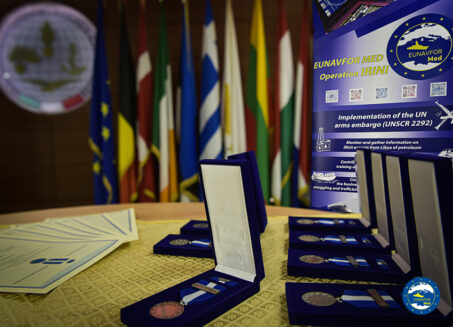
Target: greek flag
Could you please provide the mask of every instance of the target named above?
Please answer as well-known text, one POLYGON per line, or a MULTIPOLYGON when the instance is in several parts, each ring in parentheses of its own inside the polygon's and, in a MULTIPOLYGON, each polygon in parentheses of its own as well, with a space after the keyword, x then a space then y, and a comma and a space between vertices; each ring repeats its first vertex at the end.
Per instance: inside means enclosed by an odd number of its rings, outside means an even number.
POLYGON ((199 159, 222 159, 222 153, 221 115, 220 110, 220 94, 218 53, 215 24, 212 12, 210 0, 206 0, 206 7, 203 33, 202 56, 201 104, 199 122, 199 131, 200 135, 199 142, 199 159))

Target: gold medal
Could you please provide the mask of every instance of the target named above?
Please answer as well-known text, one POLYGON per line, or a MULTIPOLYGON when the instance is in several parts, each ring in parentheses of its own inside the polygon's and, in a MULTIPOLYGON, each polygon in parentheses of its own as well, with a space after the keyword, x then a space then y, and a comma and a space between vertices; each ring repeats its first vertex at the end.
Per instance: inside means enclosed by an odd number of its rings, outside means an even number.
POLYGON ((319 306, 323 307, 330 306, 336 303, 337 301, 335 297, 328 293, 322 292, 308 292, 302 295, 302 300, 306 303, 311 304, 309 305, 319 306))
POLYGON ((304 255, 299 257, 299 260, 306 263, 315 264, 319 264, 328 262, 328 260, 320 256, 314 255, 304 255))
POLYGON ((199 229, 204 228, 208 228, 208 224, 206 223, 197 223, 192 226, 195 228, 201 228, 199 229))
POLYGON ((307 242, 317 242, 321 241, 321 238, 317 237, 318 236, 305 234, 303 235, 298 236, 299 240, 307 242))
POLYGON ((165 301, 167 302, 162 302, 155 305, 149 310, 149 314, 153 317, 159 319, 172 319, 177 317, 181 315, 184 311, 184 307, 181 303, 174 301, 165 301))
POLYGON ((299 219, 298 218, 297 223, 304 225, 311 225, 315 223, 314 220, 310 219, 299 219))
POLYGON ((181 246, 191 244, 191 241, 186 239, 176 239, 169 242, 170 245, 181 246))

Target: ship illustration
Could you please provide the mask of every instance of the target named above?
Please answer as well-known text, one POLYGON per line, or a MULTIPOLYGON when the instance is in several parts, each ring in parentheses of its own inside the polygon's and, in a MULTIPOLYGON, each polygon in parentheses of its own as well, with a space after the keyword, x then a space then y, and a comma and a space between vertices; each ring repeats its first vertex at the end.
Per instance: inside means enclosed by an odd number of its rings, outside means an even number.
POLYGON ((417 292, 417 293, 412 296, 416 297, 423 298, 425 297, 422 295, 417 292))
POLYGON ((414 45, 407 48, 407 50, 425 50, 429 48, 429 46, 424 46, 419 44, 416 40, 414 45))

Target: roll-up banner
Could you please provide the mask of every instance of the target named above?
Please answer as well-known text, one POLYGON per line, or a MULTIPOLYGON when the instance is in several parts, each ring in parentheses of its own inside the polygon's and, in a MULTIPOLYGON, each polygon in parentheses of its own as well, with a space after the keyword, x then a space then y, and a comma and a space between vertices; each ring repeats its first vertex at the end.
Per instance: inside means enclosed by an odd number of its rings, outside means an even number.
POLYGON ((348 212, 360 212, 357 189, 354 156, 357 148, 366 148, 374 150, 408 152, 422 152, 453 157, 453 53, 452 49, 453 21, 453 0, 387 0, 383 1, 339 0, 313 0, 314 43, 313 82, 312 187, 312 207, 348 212))

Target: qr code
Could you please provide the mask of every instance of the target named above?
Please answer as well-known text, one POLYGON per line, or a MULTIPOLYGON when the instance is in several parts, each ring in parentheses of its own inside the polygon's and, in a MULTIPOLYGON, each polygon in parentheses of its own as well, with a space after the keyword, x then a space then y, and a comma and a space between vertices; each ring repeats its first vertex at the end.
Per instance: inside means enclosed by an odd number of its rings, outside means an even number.
POLYGON ((338 101, 338 90, 327 90, 325 93, 325 103, 337 103, 338 101))
POLYGON ((388 87, 379 87, 381 88, 376 88, 376 99, 387 99, 388 97, 389 91, 388 87))
POLYGON ((437 82, 433 83, 430 83, 430 95, 431 97, 440 96, 446 96, 447 94, 447 82, 437 82))
POLYGON ((403 99, 412 98, 416 98, 417 96, 417 85, 415 84, 411 85, 402 85, 402 97, 403 99))
POLYGON ((349 101, 352 102, 362 101, 363 99, 363 89, 350 89, 349 92, 349 101))

